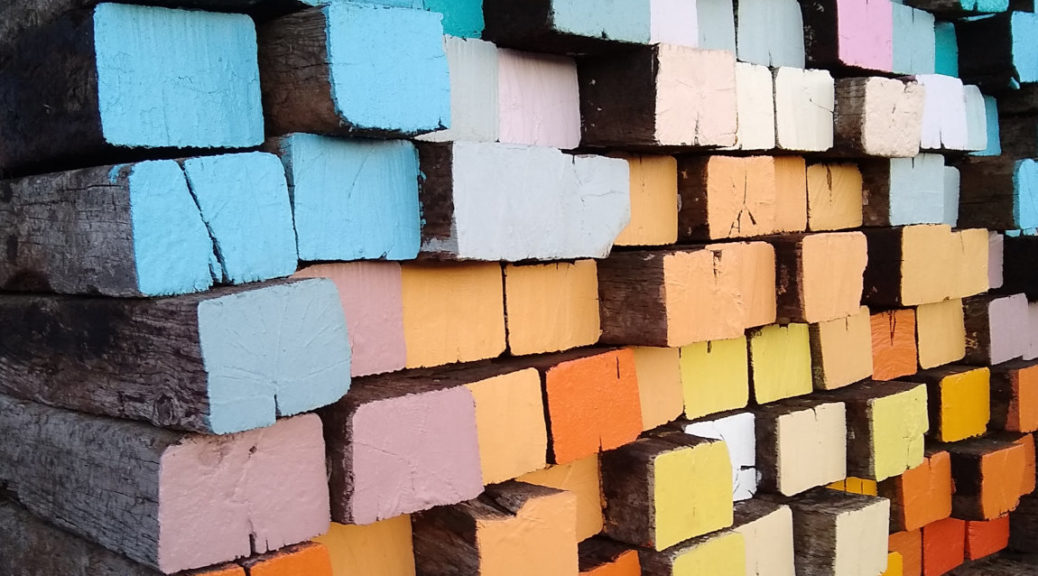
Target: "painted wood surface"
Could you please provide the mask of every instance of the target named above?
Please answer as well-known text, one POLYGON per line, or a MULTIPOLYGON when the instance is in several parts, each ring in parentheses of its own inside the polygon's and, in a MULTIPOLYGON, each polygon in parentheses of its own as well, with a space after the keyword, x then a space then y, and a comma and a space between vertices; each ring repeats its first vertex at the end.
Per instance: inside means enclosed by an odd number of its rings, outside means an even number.
POLYGON ((754 400, 760 404, 808 394, 812 391, 812 371, 808 324, 793 324, 783 325, 775 324, 751 331, 748 335, 749 347, 750 382, 754 400))
POLYGON ((680 348, 680 368, 686 418, 693 419, 717 413, 746 407, 749 397, 749 362, 747 337, 741 336, 736 338, 696 343, 680 348))
POLYGON ((600 465, 600 456, 596 454, 569 463, 550 466, 543 470, 526 474, 517 479, 521 482, 558 489, 574 494, 576 498, 576 534, 578 541, 584 541, 601 532, 604 526, 603 505, 604 498, 602 488, 600 465))
POLYGON ((804 33, 803 18, 799 4, 794 0, 769 1, 765 0, 738 0, 736 13, 737 55, 740 61, 774 68, 785 67, 805 69, 805 58, 803 37, 804 33))
POLYGON ((723 441, 727 447, 732 470, 733 498, 735 502, 745 501, 752 498, 756 494, 757 486, 755 420, 753 412, 738 412, 696 421, 683 427, 686 434, 723 441))
POLYGON ((618 44, 648 44, 651 36, 651 13, 650 0, 635 0, 631 2, 588 2, 584 0, 484 0, 483 9, 486 25, 483 37, 501 46, 529 50, 565 54, 592 53, 616 48, 618 44))
POLYGON ((966 538, 965 551, 966 559, 971 561, 980 559, 995 554, 1008 546, 1010 525, 1009 516, 1005 515, 996 519, 981 521, 968 521, 966 525, 966 538))
POLYGON ((580 100, 578 92, 577 64, 573 58, 501 49, 498 55, 498 138, 503 143, 545 146, 563 149, 571 149, 579 147, 581 136, 580 100))
MULTIPOLYGON (((812 378, 815 390, 831 390, 841 388, 868 378, 872 377, 874 359, 872 322, 868 307, 861 306, 855 314, 845 317, 810 325, 810 341, 812 365, 812 378)), ((911 360, 914 368, 915 355, 913 353, 911 360)))
POLYGON ((720 576, 738 576, 745 573, 745 556, 746 542, 742 535, 729 529, 689 540, 662 552, 639 549, 639 555, 645 574, 660 574, 666 576, 678 576, 701 570, 720 576))
POLYGON ((815 68, 845 67, 886 72, 893 71, 893 11, 889 0, 811 0, 801 4, 805 28, 804 33, 807 65, 815 68))
POLYGON ((991 425, 995 428, 1012 432, 1029 433, 1038 430, 1038 367, 1031 361, 1014 361, 992 367, 990 378, 991 400, 991 425))
POLYGON ((792 513, 788 506, 776 504, 759 498, 735 503, 734 516, 734 531, 743 535, 746 545, 746 576, 793 576, 795 572, 794 563, 792 513))
POLYGON ((900 554, 902 558, 902 563, 903 573, 907 575, 922 576, 923 548, 922 529, 906 532, 905 531, 897 532, 891 534, 888 541, 889 549, 900 554))
POLYGON ((584 576, 641 576, 641 566, 637 551, 632 548, 619 544, 605 538, 594 538, 580 543, 578 547, 580 574, 584 576))
POLYGON ((924 457, 924 434, 929 430, 927 388, 921 384, 888 383, 867 383, 842 390, 832 397, 845 403, 847 414, 847 432, 848 473, 857 477, 880 481, 897 476, 921 464, 924 457))
POLYGON ((526 369, 472 381, 466 385, 474 398, 476 423, 483 483, 488 485, 505 481, 546 467, 547 431, 544 416, 544 403, 542 399, 540 375, 534 369, 526 369))
POLYGON ((846 163, 814 163, 807 166, 807 209, 808 229, 813 232, 841 230, 861 227, 863 223, 862 196, 863 182, 861 172, 856 164, 846 163))
POLYGON ((771 244, 775 247, 778 297, 778 317, 783 320, 814 323, 832 320, 852 315, 858 311, 862 297, 862 285, 867 259, 867 240, 861 232, 839 232, 833 233, 800 235, 792 234, 774 237, 771 244))
POLYGON ((793 67, 780 67, 773 70, 774 80, 776 136, 777 147, 784 150, 822 152, 830 149, 833 145, 835 94, 834 80, 829 72, 824 70, 806 70, 793 67))
MULTIPOLYGON (((475 38, 462 38, 450 35, 444 39, 450 82, 450 128, 420 135, 417 139, 423 141, 444 142, 458 140, 485 142, 494 142, 498 140, 500 127, 499 64, 499 50, 491 43, 475 38)), ((445 34, 447 24, 445 20, 445 34)))
POLYGON ((927 386, 930 434, 937 442, 954 443, 984 434, 990 418, 990 370, 986 368, 973 368, 958 366, 949 366, 918 373, 912 380, 925 382, 927 386))
POLYGON ((630 222, 616 237, 614 244, 618 246, 660 246, 676 243, 678 236, 678 165, 675 157, 652 155, 631 155, 623 157, 628 161, 630 176, 630 222))
POLYGON ((899 74, 933 74, 935 70, 936 49, 935 18, 930 12, 894 2, 890 5, 893 11, 893 60, 892 71, 899 74))
POLYGON ((776 127, 775 118, 774 80, 770 70, 767 66, 736 61, 736 89, 738 122, 735 145, 730 148, 736 150, 770 150, 776 147, 775 134, 776 127))
POLYGON ((1032 12, 1013 11, 989 15, 981 18, 964 19, 956 22, 956 34, 959 45, 959 72, 963 80, 989 91, 997 91, 1016 88, 1022 83, 1032 83, 1038 80, 1038 50, 1028 39, 1038 28, 1038 17, 1032 12))
POLYGON ((964 561, 965 533, 965 521, 954 518, 948 518, 931 524, 922 529, 922 543, 923 547, 922 558, 923 574, 928 576, 946 573, 962 565, 964 561))
POLYGON ((759 491, 794 496, 818 486, 822 486, 847 477, 846 409, 843 403, 812 399, 792 399, 759 407, 755 411, 756 425, 757 467, 760 474, 758 486, 759 491))
POLYGON ((966 352, 966 337, 963 302, 957 299, 937 303, 921 305, 916 308, 916 336, 919 365, 924 370, 964 359, 966 352))
POLYGON ((1021 357, 1028 352, 1029 344, 1029 322, 1027 297, 1023 294, 1015 294, 999 297, 979 296, 966 299, 963 303, 966 331, 966 363, 988 365, 1000 364, 1021 357))
POLYGON ((948 446, 952 461, 953 478, 956 488, 953 498, 953 517, 968 520, 994 520, 1016 508, 1021 496, 1021 480, 1027 471, 1026 446, 1005 439, 987 438, 978 438, 948 446))
POLYGON ((870 320, 872 338, 873 370, 873 379, 885 381, 915 374, 917 370, 917 354, 915 330, 916 319, 914 308, 873 313, 870 320))
POLYGON ((596 344, 600 334, 597 268, 595 260, 579 260, 574 262, 524 265, 509 265, 504 268, 505 313, 509 352, 514 355, 554 352, 596 344))
POLYGON ((633 347, 639 394, 639 400, 642 416, 643 430, 647 431, 677 419, 684 411, 683 364, 679 348, 633 347))
POLYGON ((893 158, 889 160, 870 159, 859 163, 863 176, 864 218, 866 226, 905 226, 919 224, 936 224, 945 222, 946 206, 945 168, 943 156, 936 154, 921 154, 913 158, 893 158))
POLYGON ((365 526, 347 525, 333 522, 327 532, 314 540, 327 547, 334 576, 347 575, 353 573, 368 573, 389 576, 416 576, 412 539, 411 517, 403 515, 365 526))
MULTIPOLYGON (((879 488, 880 495, 889 499, 891 503, 891 530, 899 532, 912 532, 950 516, 952 511, 952 495, 954 491, 950 455, 944 450, 930 450, 923 459, 922 463, 894 477, 880 483, 879 488)), ((914 557, 901 548, 904 559, 914 559, 914 557)))
POLYGON ((877 77, 838 78, 835 83, 834 137, 836 150, 841 154, 889 157, 912 157, 918 154, 921 141, 925 100, 925 90, 919 82, 877 77))

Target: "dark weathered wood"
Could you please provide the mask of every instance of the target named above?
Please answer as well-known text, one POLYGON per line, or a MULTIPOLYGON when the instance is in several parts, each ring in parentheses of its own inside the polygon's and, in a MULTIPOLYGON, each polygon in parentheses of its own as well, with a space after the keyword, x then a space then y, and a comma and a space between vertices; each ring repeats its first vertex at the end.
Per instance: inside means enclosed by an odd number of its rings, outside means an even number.
POLYGON ((990 426, 995 429, 1007 431, 1028 433, 1038 429, 1038 400, 1033 393, 1038 386, 1038 360, 1015 360, 991 367, 990 380, 991 399, 990 412, 990 426))
POLYGON ((1014 237, 1006 236, 1004 240, 1003 261, 1003 290, 1013 293, 1022 292, 1026 294, 1030 300, 1038 300, 1038 236, 1020 236, 1014 237))
POLYGON ((1006 92, 998 95, 998 108, 1000 117, 1019 115, 1031 115, 1038 112, 1038 84, 1023 84, 1020 89, 1006 92))
POLYGON ((604 344, 639 342, 646 345, 668 346, 664 254, 656 252, 616 252, 607 259, 598 262, 599 295, 601 322, 603 334, 600 340, 604 344))
POLYGON ((581 60, 578 64, 583 144, 598 146, 652 146, 657 144, 655 109, 657 82, 656 71, 659 48, 646 46, 618 54, 581 60))
POLYGON ((677 576, 685 574, 685 570, 675 571, 675 567, 681 566, 697 568, 702 565, 707 565, 720 570, 709 572, 713 576, 740 576, 746 574, 745 557, 745 540, 742 535, 732 530, 722 530, 688 540, 662 551, 656 551, 649 549, 639 549, 639 558, 641 565, 641 573, 647 576, 677 576), (693 559, 681 561, 686 556, 693 559))
POLYGON ((973 439, 941 446, 951 454, 954 487, 952 516, 964 520, 990 520, 1015 510, 1020 500, 1025 482, 1023 475, 1027 472, 1026 446, 1017 442, 1019 435, 1000 435, 973 439))
POLYGON ((947 20, 966 15, 976 15, 979 13, 987 13, 997 11, 997 9, 992 9, 993 6, 997 6, 998 2, 988 2, 984 0, 908 0, 904 4, 933 13, 948 17, 947 20))
POLYGON ((1028 352, 1030 333, 1028 323, 1028 302, 1023 294, 1000 296, 984 294, 964 299, 963 303, 966 340, 966 353, 963 363, 981 366, 992 366, 1023 357, 1028 352))
MULTIPOLYGON (((1021 159, 1038 157, 1038 115, 1034 112, 1018 115, 1012 115, 1004 110, 1010 106, 1001 103, 1008 98, 1000 98, 998 102, 999 106, 999 138, 1002 155, 1011 158, 1021 159)), ((1014 93, 1014 95, 1023 94, 1029 90, 1025 89, 1014 93)))
POLYGON ((1026 183, 1017 181, 1022 161, 1004 153, 1001 157, 966 156, 957 166, 960 172, 960 188, 958 226, 964 228, 985 228, 995 230, 1011 230, 1021 228, 1023 224, 1018 219, 1022 215, 1029 220, 1030 204, 1037 191, 1026 187, 1026 183))
POLYGON ((581 573, 593 571, 598 568, 613 564, 619 561, 627 555, 633 555, 637 564, 637 552, 632 548, 603 537, 593 537, 578 543, 579 567, 581 573))
POLYGON ((458 241, 454 224, 453 146, 449 144, 431 143, 417 143, 422 177, 419 188, 422 215, 421 234, 421 246, 440 246, 440 250, 427 250, 423 253, 434 258, 438 256, 447 257, 458 251, 458 241))
POLYGON ((1035 542, 1038 537, 1038 495, 1030 494, 1022 497, 1018 507, 1010 515, 1010 534, 1009 549, 1020 553, 1035 553, 1035 542))
MULTIPOLYGON (((1031 556, 1001 555, 1000 556, 965 565, 948 572, 946 576, 1033 576, 1038 570, 1038 557, 1031 556)), ((1033 552, 1033 545, 1029 545, 1027 552, 1033 552)))
MULTIPOLYGON (((483 9, 485 27, 482 37, 500 46, 532 51, 566 54, 589 54, 613 51, 629 46, 630 43, 612 38, 584 36, 560 30, 555 26, 553 10, 553 0, 483 0, 483 9)), ((647 3, 635 2, 634 6, 647 8, 647 3)))
POLYGON ((955 27, 959 58, 959 76, 965 83, 978 85, 987 92, 1000 92, 1019 85, 1021 78, 1019 73, 1015 68, 1013 53, 1013 29, 1011 24, 1012 12, 1005 12, 987 17, 976 19, 960 19, 955 21, 955 27))

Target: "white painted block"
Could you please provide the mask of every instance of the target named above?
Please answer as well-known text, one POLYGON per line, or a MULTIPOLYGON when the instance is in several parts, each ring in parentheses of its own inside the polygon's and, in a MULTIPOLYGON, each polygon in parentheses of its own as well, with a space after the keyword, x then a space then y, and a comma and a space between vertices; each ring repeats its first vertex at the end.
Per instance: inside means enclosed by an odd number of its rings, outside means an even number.
POLYGON ((458 140, 491 142, 498 141, 498 50, 492 43, 476 39, 445 36, 445 47, 449 70, 451 99, 451 128, 423 135, 415 139, 423 141, 442 142, 458 140))
POLYGON ((921 140, 920 148, 926 150, 967 150, 967 143, 966 97, 961 79, 941 75, 933 74, 931 75, 918 75, 914 78, 924 86, 925 94, 921 140))
POLYGON ((889 217, 891 226, 933 223, 941 223, 945 218, 945 183, 944 156, 937 154, 921 154, 913 158, 890 158, 889 187, 889 217))
POLYGON ((737 54, 740 61, 774 67, 786 67, 805 68, 804 26, 801 9, 797 0, 738 0, 737 5, 736 31, 737 35, 737 54))
POLYGON ((735 59, 730 53, 714 50, 699 50, 676 46, 660 45, 658 57, 656 107, 657 142, 667 145, 730 146, 734 144, 737 127, 737 114, 735 80, 735 59))
POLYGON ((775 146, 775 124, 774 87, 772 72, 765 66, 736 62, 736 88, 738 123, 736 146, 729 148, 735 150, 772 150, 775 146))
POLYGON ((966 142, 966 150, 975 151, 981 151, 987 149, 988 145, 987 107, 984 96, 976 85, 965 85, 964 90, 967 137, 966 142))
POLYGON ((698 44, 699 48, 722 50, 732 53, 736 53, 736 34, 734 5, 732 0, 696 0, 699 39, 698 44))
POLYGON ((833 118, 835 103, 835 83, 830 73, 825 70, 810 70, 782 67, 774 71, 775 116, 776 120, 776 138, 778 147, 785 150, 804 151, 825 151, 832 148, 834 127, 833 118))
POLYGON ((499 142, 506 143, 571 149, 579 146, 581 135, 581 123, 577 68, 575 59, 567 57, 502 49, 498 52, 499 142))
POLYGON ((944 217, 942 222, 952 227, 957 225, 959 205, 960 184, 961 180, 959 171, 956 167, 946 166, 944 169, 944 194, 943 198, 944 210, 944 217))
POLYGON ((693 47, 699 47, 699 34, 697 0, 650 0, 650 43, 665 43, 693 47))
POLYGON ((749 411, 711 420, 704 420, 691 423, 685 427, 685 432, 691 435, 725 441, 728 447, 733 471, 733 501, 740 501, 750 499, 755 495, 757 488, 755 422, 754 415, 749 411))

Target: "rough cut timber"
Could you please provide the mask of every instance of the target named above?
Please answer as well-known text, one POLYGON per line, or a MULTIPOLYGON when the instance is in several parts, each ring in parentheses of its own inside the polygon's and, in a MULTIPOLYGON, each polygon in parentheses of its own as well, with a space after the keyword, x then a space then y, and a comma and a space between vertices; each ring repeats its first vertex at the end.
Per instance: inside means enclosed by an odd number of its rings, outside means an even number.
POLYGON ((946 16, 956 16, 968 14, 1003 12, 1009 8, 1010 0, 910 0, 906 3, 929 12, 946 16))
POLYGON ((966 521, 956 518, 947 518, 927 525, 922 530, 922 563, 924 576, 936 576, 945 574, 963 564, 965 555, 966 521))
MULTIPOLYGON (((866 229, 869 257, 864 276, 863 302, 871 306, 888 307, 911 306, 967 297, 981 293, 988 289, 988 232, 982 229, 969 229, 952 232, 948 225, 921 225, 890 229, 866 229)), ((1007 280, 1007 288, 1014 291, 1023 291, 1012 287, 1007 280)), ((1007 238, 1007 257, 1010 243, 1007 238)))
POLYGON ((863 184, 862 175, 857 165, 848 163, 816 163, 807 166, 807 213, 808 229, 813 232, 849 229, 862 227, 863 222, 863 184))
POLYGON ((578 573, 578 541, 575 533, 576 497, 569 492, 518 482, 490 486, 478 498, 450 506, 442 506, 413 516, 414 551, 417 573, 433 576, 463 575, 486 576, 501 574, 554 574, 574 576, 578 573))
POLYGON ((1038 363, 1031 361, 1014 361, 992 367, 990 377, 991 403, 991 426, 1000 430, 1023 433, 1030 433, 1038 430, 1038 363))
POLYGON ((959 224, 964 227, 982 226, 999 230, 1024 229, 1038 227, 1038 161, 1028 158, 1018 160, 1004 156, 994 157, 969 157, 960 164, 961 180, 959 224))
MULTIPOLYGON (((1017 115, 1004 114, 999 119, 998 104, 996 100, 996 107, 994 112, 996 121, 995 129, 1001 148, 1001 154, 1016 158, 1032 158, 1038 155, 1038 119, 1033 112, 1017 115)), ((997 156, 1000 154, 992 154, 989 156, 997 156)))
POLYGON ((818 489, 794 499, 771 497, 787 505, 792 509, 795 558, 798 574, 829 574, 835 576, 870 576, 882 573, 887 568, 889 500, 827 489, 818 489))
POLYGON ((804 31, 803 18, 800 7, 796 0, 737 0, 736 7, 737 57, 741 61, 773 68, 788 67, 801 69, 805 68, 804 31))
POLYGON ((1038 299, 1038 247, 1038 236, 1012 236, 1006 235, 1004 239, 1003 266, 1003 290, 1010 293, 1024 292, 1031 300, 1038 299))
POLYGON ((787 496, 793 496, 817 486, 823 486, 846 477, 847 453, 845 407, 843 403, 806 399, 792 399, 760 407, 755 410, 756 422, 757 467, 760 474, 758 488, 759 492, 774 492, 787 496))
POLYGON ((265 22, 259 29, 259 62, 267 131, 275 136, 299 131, 319 134, 414 135, 449 127, 451 106, 449 73, 440 14, 415 9, 379 6, 346 2, 307 9, 265 22))
POLYGON ((592 155, 568 155, 551 148, 489 143, 419 143, 420 165, 424 177, 420 183, 419 200, 423 207, 422 254, 434 258, 518 261, 533 259, 544 260, 601 257, 608 255, 615 239, 630 221, 630 172, 626 160, 592 155))
POLYGON ((590 4, 577 0, 483 0, 483 11, 486 25, 482 37, 504 47, 535 51, 568 54, 585 54, 624 48, 623 44, 649 44, 651 34, 651 17, 650 0, 636 0, 620 3, 590 4))
POLYGON ((678 418, 684 412, 684 399, 682 363, 679 348, 642 347, 631 347, 634 354, 642 417, 643 430, 647 431, 668 423, 678 418))
POLYGON ((573 58, 510 50, 500 50, 498 58, 499 140, 504 143, 545 146, 563 149, 574 149, 580 144, 581 134, 580 101, 578 90, 577 64, 573 58))
POLYGON ((1010 536, 1009 549, 1017 552, 1032 553, 1034 549, 1034 539, 1035 529, 1038 524, 1038 496, 1031 494, 1022 497, 1018 506, 1010 515, 1010 536))
POLYGON ((520 476, 517 481, 553 488, 571 493, 576 496, 576 533, 578 541, 584 541, 602 532, 604 521, 603 511, 604 501, 601 479, 599 453, 567 464, 554 465, 542 470, 520 476))
POLYGON ((142 150, 241 148, 259 145, 263 138, 263 121, 259 92, 255 26, 249 16, 105 3, 94 8, 69 12, 21 37, 0 60, 8 60, 0 72, 0 106, 5 146, 0 151, 0 170, 11 173, 72 164, 99 164, 112 158, 140 156, 142 150))
POLYGON ((899 74, 933 74, 935 70, 936 46, 935 17, 929 12, 901 4, 892 2, 893 18, 892 22, 893 32, 893 72, 899 74))
POLYGON ((921 154, 912 158, 870 159, 859 163, 863 178, 864 225, 885 227, 923 224, 944 223, 946 210, 945 172, 944 157, 938 154, 921 154))
POLYGON ((1034 573, 1035 563, 1026 559, 1019 560, 1012 557, 999 557, 973 563, 957 569, 950 573, 951 576, 1029 576, 1034 573))
MULTIPOLYGON (((754 150, 770 150, 775 148, 775 122, 774 83, 771 71, 768 67, 744 62, 736 62, 736 88, 738 125, 735 145, 730 149, 747 151, 754 150)), ((706 2, 695 2, 700 6, 706 2)))
POLYGON ((740 336, 736 338, 696 343, 680 348, 680 367, 683 392, 685 417, 691 419, 746 407, 749 399, 749 363, 747 337, 740 336))
POLYGON ((927 390, 925 385, 918 383, 884 382, 868 382, 841 390, 828 397, 841 401, 846 405, 848 474, 857 477, 880 481, 899 475, 921 464, 924 458, 924 435, 929 429, 927 406, 927 390))
POLYGON ((891 503, 891 515, 890 528, 892 532, 901 531, 912 532, 951 515, 953 487, 950 455, 944 450, 931 450, 924 458, 921 464, 879 484, 879 495, 889 499, 891 503))
MULTIPOLYGON (((796 151, 823 152, 832 148, 834 141, 834 79, 827 70, 808 70, 792 67, 782 67, 774 70, 775 119, 776 123, 776 142, 779 149, 796 151)), ((744 0, 739 2, 741 8, 744 0)))
POLYGON ((603 453, 601 463, 605 518, 604 534, 615 540, 660 551, 692 538, 731 526, 733 520, 731 495, 732 491, 731 466, 726 442, 704 439, 678 432, 666 432, 658 436, 643 438, 619 449, 603 453))
POLYGON ((915 374, 918 368, 915 329, 915 309, 900 309, 874 313, 871 317, 873 379, 885 381, 915 374))
POLYGON ((957 299, 922 305, 916 308, 916 344, 920 368, 924 370, 963 360, 966 354, 967 337, 964 319, 964 311, 961 300, 957 299))
POLYGON ((951 455, 955 492, 953 496, 953 516, 965 520, 990 520, 995 519, 1015 509, 1022 495, 1023 476, 1027 473, 1034 475, 1033 467, 1028 471, 1027 446, 1007 439, 995 438, 979 438, 947 445, 947 449, 951 455))
POLYGON ((498 140, 500 124, 499 71, 499 51, 494 44, 475 38, 464 38, 448 35, 444 39, 450 79, 450 128, 420 135, 416 140, 441 142, 462 140, 463 141, 494 142, 498 140))
POLYGON ((415 576, 415 565, 412 541, 412 530, 410 516, 402 515, 384 521, 364 526, 338 524, 333 522, 328 532, 314 539, 327 548, 331 559, 333 574, 378 574, 386 576, 415 576))
POLYGON ((676 158, 669 156, 634 155, 624 157, 628 162, 630 173, 630 222, 615 239, 615 246, 662 246, 676 243, 678 236, 678 174, 676 158))
POLYGON ((808 324, 792 324, 784 325, 774 324, 752 331, 748 333, 749 347, 750 382, 754 400, 759 404, 812 393, 812 375, 811 354, 808 324))
POLYGON ((734 55, 728 52, 662 44, 642 47, 616 54, 583 60, 579 66, 583 146, 595 147, 651 148, 726 147, 736 144, 737 124, 736 72, 734 55))
POLYGON ((752 498, 756 494, 757 486, 755 420, 753 412, 736 412, 693 422, 684 426, 684 432, 690 435, 724 441, 727 446, 732 469, 733 487, 733 500, 737 502, 752 498))
POLYGON ((804 34, 807 64, 811 68, 848 68, 891 72, 893 68, 893 12, 889 0, 803 0, 801 4, 805 29, 804 34))
MULTIPOLYGON (((815 390, 834 390, 868 378, 873 375, 873 350, 872 346, 873 332, 868 308, 863 306, 853 315, 846 317, 810 325, 810 340, 812 364, 812 378, 815 390)), ((914 366, 914 354, 912 360, 914 366)))
POLYGON ((862 294, 862 281, 867 259, 867 244, 865 235, 861 231, 817 234, 790 234, 772 237, 769 242, 775 247, 778 301, 777 317, 785 321, 816 323, 850 316, 859 311, 862 294))
MULTIPOLYGON (((888 542, 889 550, 900 554, 902 558, 902 562, 903 576, 922 576, 923 553, 922 536, 922 529, 908 532, 897 532, 890 535, 888 542)), ((950 498, 949 500, 949 510, 950 508, 950 498)))
POLYGON ((743 535, 728 529, 689 540, 661 552, 643 549, 638 550, 643 571, 645 575, 678 576, 699 572, 716 576, 743 576, 746 572, 745 560, 746 552, 746 543, 743 535))
POLYGON ((918 153, 921 140, 925 93, 923 87, 916 81, 873 77, 837 78, 835 85, 834 141, 836 153, 847 155, 861 155, 887 157, 915 157, 918 153))
POLYGON ((802 158, 779 158, 771 156, 734 157, 730 156, 683 156, 678 158, 678 191, 679 195, 678 238, 683 241, 753 237, 788 231, 803 231, 806 226, 806 168, 802 158))
POLYGON ((463 380, 440 378, 426 372, 406 372, 355 380, 350 394, 320 412, 324 427, 328 459, 328 481, 331 493, 332 519, 337 522, 363 525, 445 504, 452 504, 476 497, 483 489, 474 396, 463 380))
POLYGON ((1030 40, 1038 29, 1038 15, 1032 12, 1014 12, 1001 13, 979 18, 969 18, 956 21, 956 34, 959 45, 959 75, 967 83, 979 85, 981 89, 989 93, 1018 88, 1021 83, 1033 83, 1038 81, 1038 48, 1030 40))
POLYGON ((0 478, 11 496, 38 517, 164 573, 202 567, 304 541, 328 530, 328 503, 320 419, 310 414, 282 421, 271 427, 223 437, 184 435, 136 423, 70 412, 0 396, 0 430, 5 438, 18 440, 0 445, 0 478))
POLYGON ((965 299, 963 303, 966 335, 966 350, 965 363, 990 366, 1020 358, 1027 353, 1029 346, 1029 335, 1028 303, 1025 293, 1005 296, 981 295, 965 299))
POLYGON ((228 288, 201 294, 154 300, 127 300, 8 295, 0 299, 0 324, 6 327, 0 336, 0 392, 63 408, 103 415, 146 421, 158 426, 208 433, 228 433, 272 425, 276 417, 298 414, 333 402, 347 392, 350 382, 350 356, 345 323, 333 283, 323 280, 308 280, 244 288, 228 288))
POLYGON ((594 538, 581 542, 578 547, 580 576, 640 576, 642 571, 637 551, 629 547, 604 538, 594 538))
POLYGON ((950 366, 922 372, 909 378, 914 381, 924 381, 927 385, 930 432, 935 441, 947 443, 956 443, 965 439, 984 434, 990 417, 990 377, 988 368, 974 368, 950 366))
POLYGON ((543 264, 509 265, 504 267, 505 312, 509 351, 513 355, 521 355, 554 352, 596 344, 600 334, 597 269, 595 260, 580 260, 573 262, 562 262, 543 264))
POLYGON ((756 498, 736 503, 734 507, 734 522, 733 531, 743 535, 746 546, 746 576, 794 576, 794 551, 792 513, 788 506, 756 498))
POLYGON ((915 80, 923 87, 925 95, 921 141, 920 147, 924 150, 965 150, 968 144, 965 93, 962 81, 957 78, 933 74, 921 74, 915 76, 915 80))
POLYGON ((762 242, 711 245, 697 249, 625 252, 613 254, 598 264, 602 335, 601 342, 607 344, 679 347, 697 342, 740 337, 747 328, 769 324, 775 320, 774 277, 774 250, 770 245, 762 242))
POLYGON ((268 142, 268 147, 280 155, 292 194, 292 207, 300 261, 325 261, 372 259, 407 260, 417 257, 420 242, 421 216, 418 198, 418 155, 413 144, 406 141, 346 140, 308 134, 293 134, 268 142))
POLYGON ((1010 525, 1010 518, 1008 514, 995 519, 984 521, 967 521, 966 526, 966 545, 965 549, 966 559, 972 561, 996 554, 1008 546, 1010 525))

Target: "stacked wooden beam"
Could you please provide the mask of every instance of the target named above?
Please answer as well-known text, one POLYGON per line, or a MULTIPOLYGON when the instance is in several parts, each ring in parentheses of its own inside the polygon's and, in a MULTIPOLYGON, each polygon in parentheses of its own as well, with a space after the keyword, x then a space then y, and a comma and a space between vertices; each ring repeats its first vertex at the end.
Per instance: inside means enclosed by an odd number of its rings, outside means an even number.
POLYGON ((0 516, 0 575, 352 576, 578 576, 921 576, 1034 573, 1038 518, 1035 434, 1038 416, 1038 16, 1032 6, 996 0, 396 0, 10 0, 0 7, 0 516))

